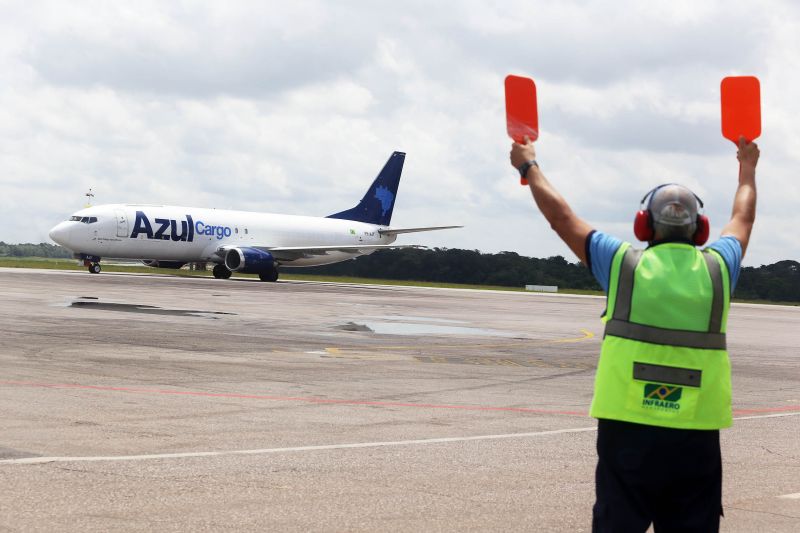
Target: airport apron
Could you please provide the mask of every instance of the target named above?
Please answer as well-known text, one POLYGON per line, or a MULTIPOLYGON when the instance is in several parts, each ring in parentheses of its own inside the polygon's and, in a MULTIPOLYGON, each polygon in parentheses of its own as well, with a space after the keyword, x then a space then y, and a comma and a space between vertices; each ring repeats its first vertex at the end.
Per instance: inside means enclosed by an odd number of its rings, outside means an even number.
POLYGON ((672 428, 714 430, 732 425, 730 363, 726 348, 726 324, 730 300, 730 284, 727 266, 715 251, 700 251, 688 243, 663 243, 641 251, 625 243, 616 253, 612 262, 604 335, 590 414, 594 417, 672 428))

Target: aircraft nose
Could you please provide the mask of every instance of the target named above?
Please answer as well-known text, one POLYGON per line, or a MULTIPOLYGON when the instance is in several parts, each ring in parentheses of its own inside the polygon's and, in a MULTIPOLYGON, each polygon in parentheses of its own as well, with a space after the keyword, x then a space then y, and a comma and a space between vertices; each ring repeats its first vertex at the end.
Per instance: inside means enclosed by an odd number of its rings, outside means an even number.
POLYGON ((49 235, 50 239, 60 245, 65 245, 69 232, 69 226, 66 222, 62 222, 57 225, 50 230, 49 235))

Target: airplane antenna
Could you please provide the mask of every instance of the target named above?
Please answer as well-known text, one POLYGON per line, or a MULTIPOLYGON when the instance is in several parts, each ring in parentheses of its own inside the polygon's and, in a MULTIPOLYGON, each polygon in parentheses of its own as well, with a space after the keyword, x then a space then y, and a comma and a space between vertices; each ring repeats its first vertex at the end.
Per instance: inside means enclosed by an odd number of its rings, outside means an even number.
POLYGON ((91 202, 95 195, 93 193, 91 187, 89 190, 85 195, 87 198, 87 202, 85 207, 91 207, 91 202))

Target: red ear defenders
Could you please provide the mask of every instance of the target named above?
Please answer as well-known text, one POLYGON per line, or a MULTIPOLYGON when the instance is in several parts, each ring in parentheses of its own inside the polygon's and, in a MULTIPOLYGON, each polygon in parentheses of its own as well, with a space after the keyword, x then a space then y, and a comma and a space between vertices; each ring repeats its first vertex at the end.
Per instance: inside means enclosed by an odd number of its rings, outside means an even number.
MULTIPOLYGON (((661 188, 671 184, 663 184, 647 192, 640 202, 640 209, 636 214, 634 222, 634 233, 637 239, 644 242, 649 242, 653 240, 655 234, 652 214, 650 210, 652 200, 655 193, 661 188)), ((698 204, 698 212, 696 220, 696 229, 692 236, 692 240, 695 245, 700 246, 706 243, 709 237, 710 231, 710 223, 708 217, 700 212, 704 207, 703 201, 694 193, 692 193, 698 204)))

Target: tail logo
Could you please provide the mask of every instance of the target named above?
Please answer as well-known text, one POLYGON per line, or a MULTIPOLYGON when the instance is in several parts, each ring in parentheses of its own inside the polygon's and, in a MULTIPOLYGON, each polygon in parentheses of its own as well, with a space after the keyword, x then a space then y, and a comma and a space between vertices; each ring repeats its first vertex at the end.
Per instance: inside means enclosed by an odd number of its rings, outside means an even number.
POLYGON ((382 186, 376 187, 375 198, 381 202, 382 212, 382 216, 385 216, 387 212, 391 209, 395 196, 388 188, 382 186))

